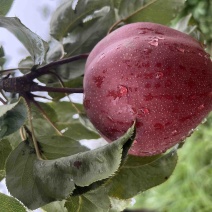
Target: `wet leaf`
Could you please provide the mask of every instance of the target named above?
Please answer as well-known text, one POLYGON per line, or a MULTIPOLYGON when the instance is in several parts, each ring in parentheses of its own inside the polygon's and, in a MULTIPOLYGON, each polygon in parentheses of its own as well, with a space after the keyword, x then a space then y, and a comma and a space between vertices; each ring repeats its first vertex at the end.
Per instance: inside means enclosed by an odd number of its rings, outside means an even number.
POLYGON ((134 167, 133 163, 127 164, 127 161, 124 165, 115 176, 108 181, 106 185, 107 186, 109 195, 121 199, 128 199, 133 197, 139 193, 153 187, 158 185, 166 181, 170 176, 174 170, 177 162, 177 153, 173 151, 169 152, 171 153, 166 154, 151 162, 143 165, 143 160, 141 157, 141 164, 139 167, 138 164, 134 167))
POLYGON ((15 197, 25 204, 29 209, 35 209, 53 201, 65 199, 69 197, 75 189, 80 189, 80 187, 89 186, 103 179, 106 179, 116 172, 126 156, 127 149, 129 149, 135 135, 133 126, 125 135, 116 141, 101 148, 53 160, 37 160, 34 149, 31 145, 31 140, 29 139, 20 143, 16 149, 10 154, 6 164, 6 182, 9 192, 15 197))
POLYGON ((15 132, 16 131, 21 128, 21 127, 25 122, 27 118, 27 107, 25 103, 24 99, 21 98, 18 102, 8 105, 4 105, 0 106, 0 139, 15 132))
MULTIPOLYGON (((38 206, 42 205, 46 204, 47 199, 44 194, 40 191, 38 187, 35 183, 35 179, 34 175, 33 170, 34 161, 36 160, 36 156, 34 150, 34 149, 30 144, 29 146, 29 141, 24 141, 26 142, 21 142, 15 150, 11 152, 6 163, 6 184, 8 189, 11 194, 12 195, 21 201, 25 205, 30 208, 34 209, 40 207, 38 206)), ((53 199, 48 199, 49 202, 53 199)))
POLYGON ((42 64, 45 58, 46 52, 48 48, 48 44, 44 41, 36 34, 32 32, 32 31, 22 24, 20 20, 18 18, 14 17, 2 17, 4 16, 0 17, 0 27, 6 28, 8 30, 15 36, 16 36, 18 40, 22 43, 29 52, 34 62, 34 64, 42 64))
POLYGON ((103 2, 102 1, 94 0, 88 0, 86 1, 80 0, 76 2, 72 0, 73 1, 67 1, 65 2, 60 6, 58 8, 54 13, 51 20, 50 27, 50 34, 55 38, 59 40, 67 35, 67 33, 72 31, 75 27, 83 23, 83 19, 90 15, 95 11, 101 9, 105 4, 106 6, 108 2, 107 0, 103 2), (76 5, 73 4, 76 3, 76 5))
POLYGON ((0 170, 0 181, 4 179, 6 175, 5 170, 0 170))
POLYGON ((4 170, 5 166, 5 163, 8 156, 12 150, 11 146, 8 140, 4 139, 0 141, 0 170, 4 170))
POLYGON ((29 56, 27 57, 26 58, 21 60, 18 65, 19 70, 20 68, 21 73, 25 74, 30 72, 31 69, 34 65, 34 63, 31 57, 29 56))
POLYGON ((68 211, 87 212, 105 212, 109 211, 110 205, 110 200, 104 188, 102 188, 92 191, 89 192, 85 194, 84 195, 71 197, 66 201, 65 206, 68 210, 68 211))
POLYGON ((23 204, 13 197, 5 195, 5 194, 0 193, 1 210, 1 211, 10 212, 18 211, 19 212, 27 212, 27 210, 24 206, 23 204))
MULTIPOLYGON (((136 13, 129 14, 129 17, 124 20, 128 23, 137 22, 146 22, 144 21, 165 24, 169 24, 172 19, 176 16, 184 4, 185 0, 149 0, 147 4, 143 5, 142 5, 138 8, 136 8, 136 13)), ((126 4, 127 1, 123 1, 123 4, 126 4)), ((122 11, 119 12, 122 13, 122 11)))
POLYGON ((43 210, 47 212, 68 212, 67 210, 64 206, 65 202, 65 200, 63 201, 56 201, 48 204, 42 207, 43 210))
POLYGON ((15 0, 0 0, 0 6, 1 4, 0 11, 0 16, 5 16, 9 11, 14 1, 15 0))
POLYGON ((56 159, 62 157, 64 157, 76 154, 81 152, 88 151, 88 149, 80 144, 79 142, 71 138, 63 136, 59 136, 55 135, 50 136, 46 135, 47 136, 39 136, 38 139, 40 145, 43 153, 47 159, 51 160, 52 159, 56 159))

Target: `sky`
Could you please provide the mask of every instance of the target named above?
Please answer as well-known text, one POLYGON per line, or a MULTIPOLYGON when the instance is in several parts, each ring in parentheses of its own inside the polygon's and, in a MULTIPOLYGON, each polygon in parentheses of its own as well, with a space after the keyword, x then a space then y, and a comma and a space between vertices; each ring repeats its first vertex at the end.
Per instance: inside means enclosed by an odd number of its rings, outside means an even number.
MULTIPOLYGON (((32 31, 39 35, 43 40, 48 41, 49 37, 49 24, 51 15, 55 10, 61 1, 62 0, 44 0, 46 1, 40 0, 15 0, 13 5, 11 9, 7 15, 9 17, 16 17, 20 19, 22 23, 32 31)), ((0 45, 3 45, 8 61, 6 64, 5 68, 16 68, 20 60, 24 58, 28 54, 21 43, 8 31, 6 29, 0 28, 0 45)))

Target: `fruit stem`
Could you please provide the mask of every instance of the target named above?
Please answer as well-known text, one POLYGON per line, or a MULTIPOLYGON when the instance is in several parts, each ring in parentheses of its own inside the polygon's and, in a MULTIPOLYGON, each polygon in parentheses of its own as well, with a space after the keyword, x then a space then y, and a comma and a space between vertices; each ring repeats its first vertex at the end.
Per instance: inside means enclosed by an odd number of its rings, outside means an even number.
POLYGON ((132 17, 138 13, 142 10, 148 7, 152 4, 153 4, 158 0, 154 0, 149 3, 143 6, 136 10, 136 11, 125 18, 118 21, 113 24, 108 31, 107 35, 108 34, 111 33, 116 26, 122 22, 124 22, 125 23, 128 19, 132 17))

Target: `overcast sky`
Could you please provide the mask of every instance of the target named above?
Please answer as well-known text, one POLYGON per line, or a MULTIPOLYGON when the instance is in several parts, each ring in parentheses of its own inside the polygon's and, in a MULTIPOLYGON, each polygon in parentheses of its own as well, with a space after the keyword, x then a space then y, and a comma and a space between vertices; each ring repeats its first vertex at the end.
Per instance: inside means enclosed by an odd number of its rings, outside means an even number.
MULTIPOLYGON (((47 41, 49 37, 49 23, 52 12, 54 11, 61 0, 24 0, 15 0, 13 5, 7 16, 12 17, 18 17, 24 25, 37 34, 43 39, 47 41)), ((7 65, 6 63, 6 68, 12 68, 17 67, 18 62, 24 57, 27 53, 20 42, 8 31, 6 29, 0 28, 0 44, 4 47, 8 60, 7 65)))

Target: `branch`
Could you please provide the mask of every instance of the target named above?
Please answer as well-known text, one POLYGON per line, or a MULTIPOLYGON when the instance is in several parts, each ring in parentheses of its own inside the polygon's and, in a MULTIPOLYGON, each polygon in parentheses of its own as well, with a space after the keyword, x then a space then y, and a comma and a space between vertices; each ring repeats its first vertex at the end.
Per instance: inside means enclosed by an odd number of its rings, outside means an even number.
POLYGON ((59 87, 55 87, 41 86, 37 84, 32 84, 30 91, 31 92, 42 91, 49 92, 64 93, 69 93, 67 94, 76 93, 83 93, 84 91, 84 89, 82 88, 69 88, 65 87, 63 88, 59 87))
POLYGON ((84 53, 86 54, 75 55, 77 56, 70 57, 63 59, 61 59, 57 61, 52 62, 48 64, 36 69, 36 73, 38 71, 42 71, 47 69, 50 70, 48 69, 53 68, 60 65, 68 63, 79 60, 83 59, 87 59, 87 58, 89 55, 89 53, 84 53))

